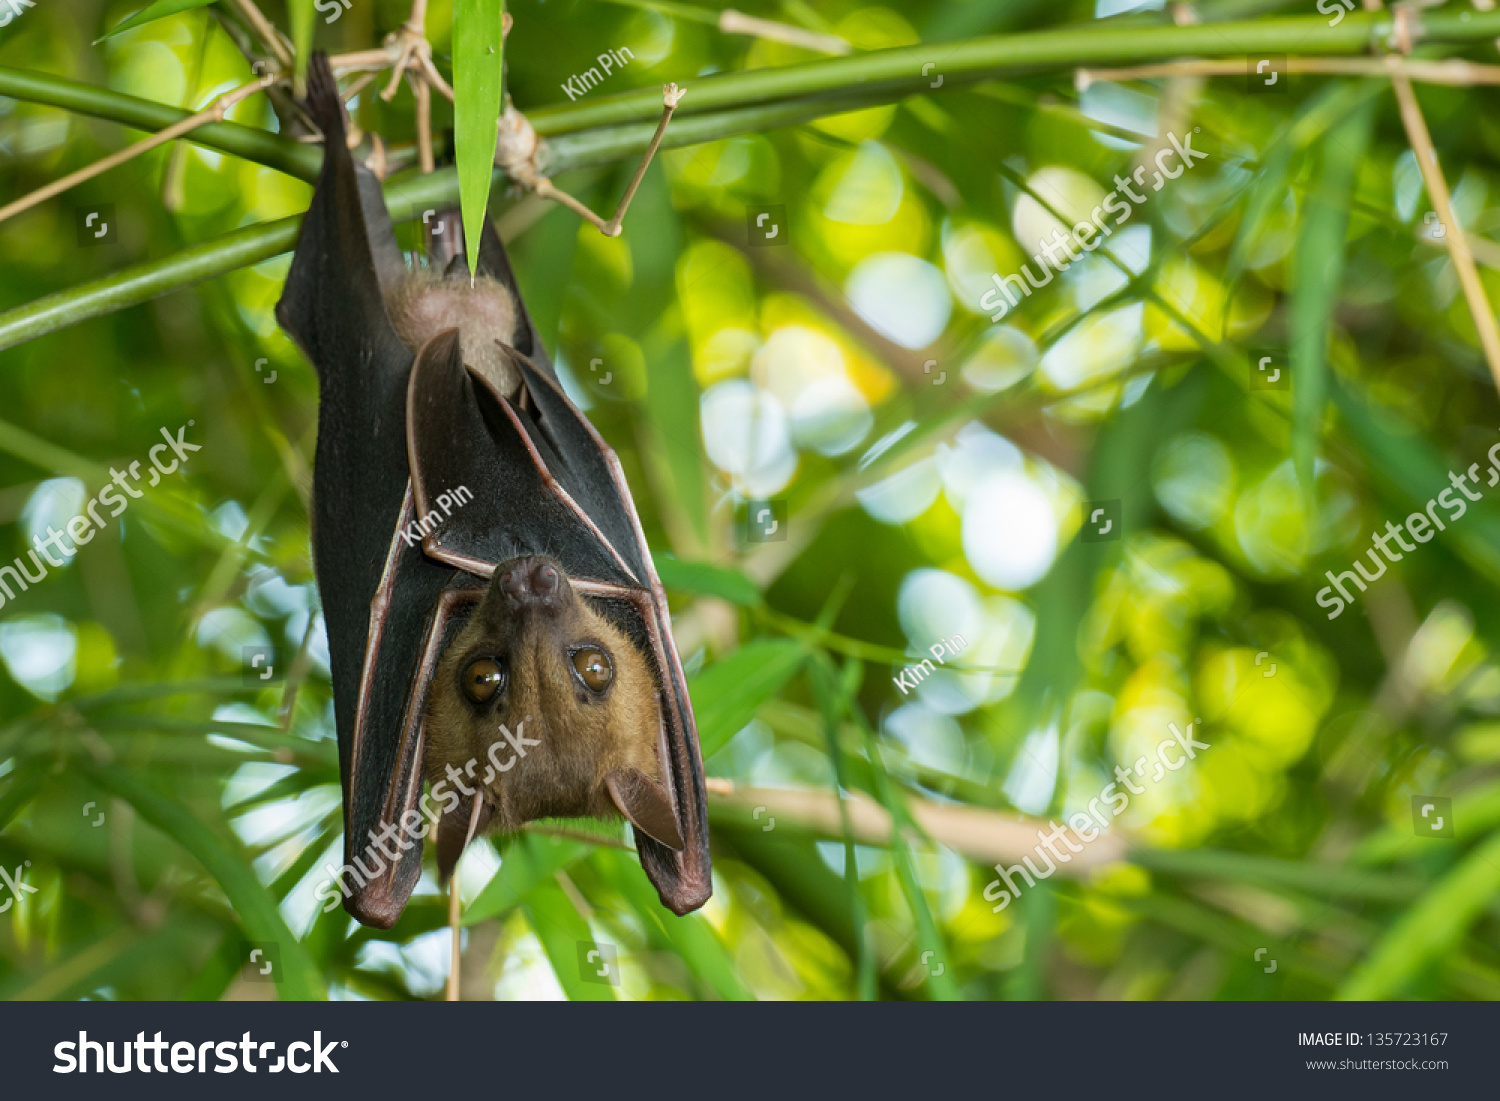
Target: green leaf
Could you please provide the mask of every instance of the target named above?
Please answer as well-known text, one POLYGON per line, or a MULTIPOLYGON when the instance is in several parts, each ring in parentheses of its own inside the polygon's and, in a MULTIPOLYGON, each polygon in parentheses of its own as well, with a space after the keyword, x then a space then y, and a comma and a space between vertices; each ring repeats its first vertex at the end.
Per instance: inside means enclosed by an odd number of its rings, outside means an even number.
MULTIPOLYGON (((1333 397, 1342 419, 1378 481, 1396 494, 1398 506, 1403 502, 1420 510, 1437 495, 1449 488, 1449 470, 1462 467, 1463 463, 1451 464, 1411 423, 1390 408, 1374 405, 1352 387, 1333 379, 1333 397)), ((1500 517, 1490 500, 1470 502, 1459 520, 1449 522, 1448 533, 1457 551, 1472 567, 1496 581, 1500 581, 1500 517)))
POLYGON ((171 15, 198 8, 207 6, 215 0, 155 0, 155 2, 115 26, 94 42, 96 44, 124 32, 171 15))
POLYGON ((313 0, 287 0, 287 5, 295 56, 295 69, 299 88, 303 87, 308 63, 312 49, 315 21, 313 0))
POLYGON ((504 850, 500 869, 464 912, 462 919, 464 924, 471 924, 503 913, 519 904, 540 883, 588 854, 593 847, 585 843, 559 837, 525 833, 518 837, 504 850))
POLYGON ((13 775, 9 785, 0 796, 0 832, 4 831, 14 816, 30 802, 40 788, 43 774, 36 771, 27 771, 18 776, 13 775))
MULTIPOLYGON (((1453 839, 1423 838, 1421 848, 1424 853, 1457 848, 1495 829, 1500 829, 1500 784, 1490 784, 1456 792, 1452 798, 1453 839)), ((1408 822, 1400 822, 1387 825, 1366 837, 1352 850, 1348 862, 1355 866, 1365 867, 1393 862, 1411 855, 1413 832, 1408 822)))
POLYGON ((554 876, 549 876, 536 884, 521 905, 528 922, 538 938, 568 998, 575 1001, 615 1001, 615 987, 604 981, 584 981, 585 954, 597 944, 591 929, 554 876))
POLYGON ((1350 205, 1359 168, 1371 133, 1375 112, 1374 100, 1368 100, 1334 127, 1322 144, 1318 172, 1304 211, 1294 260, 1290 318, 1292 409, 1291 449, 1294 467, 1306 502, 1314 502, 1314 463, 1328 390, 1326 355, 1342 276, 1350 205))
POLYGON ((221 886, 249 939, 272 942, 279 946, 284 975, 278 990, 284 1000, 318 1000, 326 997, 320 973, 302 943, 289 930, 271 893, 258 879, 246 854, 233 851, 202 821, 190 810, 172 801, 117 766, 106 768, 84 763, 82 770, 101 786, 130 803, 140 817, 173 839, 198 861, 221 886))
POLYGON ((1500 833, 1495 833, 1439 881, 1397 920, 1335 996, 1341 1000, 1369 1000, 1399 996, 1418 973, 1453 950, 1471 924, 1500 889, 1500 833))
POLYGON ((862 735, 875 782, 877 798, 891 816, 892 826, 890 847, 898 882, 911 912, 916 935, 916 950, 921 952, 919 959, 927 973, 926 986, 935 1000, 961 1000, 962 996, 955 980, 947 969, 947 949, 943 936, 932 916, 925 894, 918 880, 910 848, 905 839, 906 830, 915 825, 901 795, 887 774, 875 733, 870 727, 856 698, 850 696, 841 701, 862 735))
POLYGON ((710 757, 753 718, 757 708, 781 689, 798 670, 807 654, 800 643, 783 639, 763 639, 750 642, 728 657, 714 664, 689 681, 689 691, 697 721, 701 752, 705 758, 710 757))
POLYGON ((503 0, 455 0, 453 14, 454 126, 455 153, 468 264, 471 272, 477 269, 479 243, 489 196, 501 112, 503 51, 501 31, 503 0))
POLYGON ((658 576, 667 589, 720 597, 740 606, 753 607, 761 602, 761 593, 754 583, 739 570, 705 562, 682 560, 666 552, 652 556, 658 576))
POLYGON ((862 674, 862 665, 852 659, 846 664, 842 677, 825 655, 819 653, 810 667, 810 679, 822 721, 824 737, 833 771, 833 795, 838 801, 842 831, 844 835, 845 882, 849 892, 851 912, 859 935, 859 946, 856 958, 857 984, 860 1000, 871 1001, 878 997, 876 963, 870 937, 868 907, 861 888, 853 827, 843 792, 852 788, 844 753, 839 741, 839 730, 843 699, 855 697, 862 674))
POLYGON ((698 912, 678 917, 663 907, 655 889, 646 878, 634 854, 619 850, 599 849, 590 861, 629 902, 653 941, 677 954, 703 984, 725 1000, 756 1000, 740 978, 734 958, 710 923, 698 912))

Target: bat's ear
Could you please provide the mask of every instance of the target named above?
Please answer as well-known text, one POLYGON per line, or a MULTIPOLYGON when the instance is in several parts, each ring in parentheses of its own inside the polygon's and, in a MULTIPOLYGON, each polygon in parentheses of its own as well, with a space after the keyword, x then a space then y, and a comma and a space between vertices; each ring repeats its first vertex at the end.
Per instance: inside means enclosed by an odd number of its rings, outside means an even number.
POLYGON ((606 774, 605 783, 612 800, 623 815, 638 829, 662 844, 676 851, 683 851, 684 845, 674 811, 665 793, 645 775, 633 768, 616 768, 606 774))

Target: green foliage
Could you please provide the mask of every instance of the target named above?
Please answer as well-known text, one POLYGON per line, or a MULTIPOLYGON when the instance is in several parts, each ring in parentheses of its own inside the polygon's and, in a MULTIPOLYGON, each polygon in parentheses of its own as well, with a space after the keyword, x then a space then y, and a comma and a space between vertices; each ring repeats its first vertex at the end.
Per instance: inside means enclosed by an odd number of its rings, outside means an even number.
POLYGON ((95 45, 107 39, 157 20, 197 8, 205 7, 216 0, 155 0, 150 5, 111 28, 106 34, 96 41, 95 45))
POLYGON ((471 272, 477 269, 479 241, 489 197, 497 139, 497 124, 501 114, 503 53, 502 34, 503 0, 455 0, 453 13, 454 139, 467 258, 471 272))

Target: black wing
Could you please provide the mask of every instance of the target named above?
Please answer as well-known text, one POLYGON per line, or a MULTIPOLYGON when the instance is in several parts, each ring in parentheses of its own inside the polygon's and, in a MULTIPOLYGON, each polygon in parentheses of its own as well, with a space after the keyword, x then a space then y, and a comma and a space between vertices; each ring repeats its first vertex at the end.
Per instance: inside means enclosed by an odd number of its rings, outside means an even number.
POLYGON ((319 431, 315 462, 312 536, 314 563, 328 635, 344 801, 346 908, 364 923, 393 925, 421 872, 421 851, 416 847, 392 861, 376 856, 369 839, 416 802, 420 786, 420 753, 410 716, 414 669, 419 668, 440 595, 455 573, 423 555, 418 540, 401 536, 412 519, 405 448, 406 390, 414 358, 392 328, 381 291, 405 271, 376 180, 348 153, 342 107, 327 59, 319 55, 308 66, 309 110, 325 135, 325 159, 309 211, 305 217, 277 316, 317 369, 320 384, 319 431))

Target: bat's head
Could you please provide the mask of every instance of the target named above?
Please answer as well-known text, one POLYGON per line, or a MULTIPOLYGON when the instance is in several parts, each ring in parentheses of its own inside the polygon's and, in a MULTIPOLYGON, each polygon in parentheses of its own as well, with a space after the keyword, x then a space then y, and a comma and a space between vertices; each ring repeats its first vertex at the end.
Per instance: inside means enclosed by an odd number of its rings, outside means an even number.
POLYGON ((649 663, 633 641, 578 594, 564 569, 550 557, 528 556, 510 560, 497 568, 481 602, 444 653, 428 696, 425 774, 434 787, 458 773, 483 796, 482 823, 511 831, 528 821, 548 817, 625 815, 641 830, 677 849, 683 844, 670 801, 661 787, 661 720, 657 683, 649 663))

